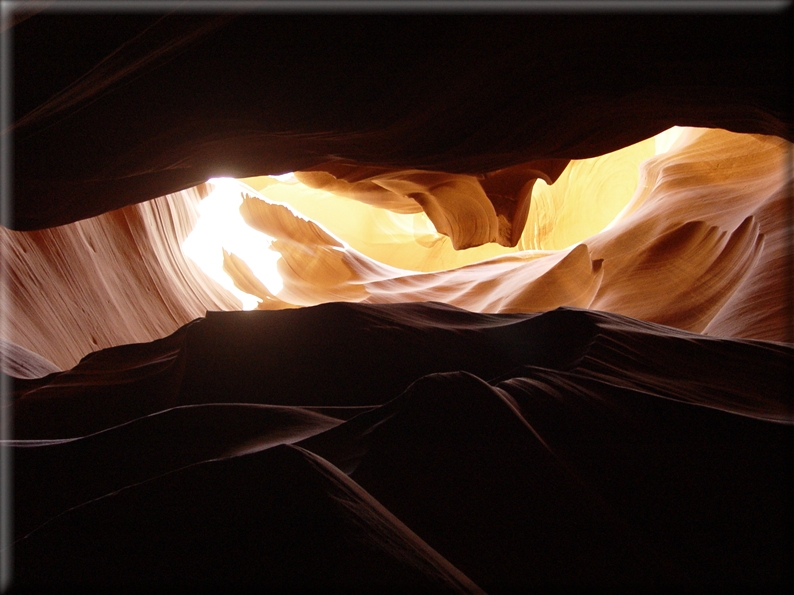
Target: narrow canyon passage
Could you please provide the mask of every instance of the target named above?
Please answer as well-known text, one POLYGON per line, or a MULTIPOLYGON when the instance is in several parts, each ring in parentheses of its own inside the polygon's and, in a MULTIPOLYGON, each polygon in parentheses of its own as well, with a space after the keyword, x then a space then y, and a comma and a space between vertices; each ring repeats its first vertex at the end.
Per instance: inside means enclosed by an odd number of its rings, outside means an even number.
POLYGON ((6 194, 0 229, 0 361, 2 368, 0 587, 12 593, 145 591, 494 593, 648 585, 681 588, 774 588, 791 582, 790 499, 794 353, 792 261, 794 167, 788 48, 791 8, 715 14, 553 13, 423 14, 248 11, 90 12, 30 4, 3 15, 3 48, 12 47, 13 97, 2 130, 14 160, 2 162, 6 194))

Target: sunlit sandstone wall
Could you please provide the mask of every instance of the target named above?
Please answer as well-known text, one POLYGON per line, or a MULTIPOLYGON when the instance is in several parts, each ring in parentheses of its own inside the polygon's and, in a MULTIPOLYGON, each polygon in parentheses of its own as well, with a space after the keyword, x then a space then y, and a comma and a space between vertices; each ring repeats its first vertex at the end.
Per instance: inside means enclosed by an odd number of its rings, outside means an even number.
MULTIPOLYGON (((397 302, 435 300, 481 312, 517 312, 547 310, 563 305, 604 310, 713 335, 791 341, 787 260, 789 252, 790 144, 777 137, 735 134, 720 130, 686 129, 671 149, 656 156, 654 138, 595 159, 572 162, 552 186, 536 183, 524 232, 514 248, 491 243, 457 252, 447 236, 438 234, 424 214, 400 214, 311 188, 266 177, 246 180, 240 189, 248 195, 239 212, 249 225, 272 238, 271 248, 281 255, 277 267, 285 287, 274 296, 242 256, 226 251, 223 266, 240 289, 261 299, 260 308, 298 307, 331 301, 397 302)), ((160 338, 208 310, 238 310, 242 304, 183 255, 180 247, 197 221, 197 204, 210 188, 199 187, 80 222, 36 232, 12 232, 2 228, 4 278, 12 306, 2 338, 12 347, 30 350, 62 368, 69 368, 85 354, 108 346, 160 338)), ((49 367, 39 362, 33 367, 41 373, 49 367)))
MULTIPOLYGON (((381 302, 435 300, 482 312, 531 312, 563 305, 611 311, 696 332, 790 342, 790 301, 787 262, 791 237, 785 202, 790 200, 790 144, 779 138, 706 129, 686 129, 670 150, 648 159, 638 168, 639 184, 632 196, 619 181, 625 173, 627 153, 572 163, 559 182, 540 191, 517 249, 488 245, 456 253, 446 238, 421 227, 418 242, 411 240, 410 225, 391 225, 399 217, 379 209, 369 216, 368 235, 355 234, 357 218, 349 217, 338 199, 320 196, 305 188, 293 193, 271 179, 259 185, 263 198, 292 205, 350 244, 346 248, 330 234, 289 214, 288 210, 250 196, 241 210, 248 224, 277 239, 272 248, 283 254, 278 269, 286 285, 277 298, 300 306, 334 300, 381 302), (419 274, 390 267, 426 271, 419 274)), ((636 158, 654 150, 641 142, 630 149, 636 158)), ((270 295, 261 295, 267 307, 273 307, 270 295)))
POLYGON ((791 200, 791 145, 776 137, 731 134, 721 130, 688 129, 669 153, 650 160, 643 165, 642 180, 624 221, 589 241, 594 257, 605 257, 605 277, 601 290, 591 306, 689 330, 724 336, 791 341, 790 312, 790 270, 785 267, 785 254, 791 250, 791 222, 784 205, 791 200))
POLYGON ((596 158, 572 161, 550 187, 542 178, 535 181, 525 227, 515 247, 506 247, 494 242, 462 250, 454 250, 451 238, 438 232, 416 203, 402 211, 404 204, 394 205, 397 196, 386 196, 385 208, 370 208, 366 199, 350 201, 346 195, 318 191, 301 184, 284 184, 269 176, 241 180, 271 201, 287 204, 309 219, 320 223, 330 232, 357 250, 378 261, 398 268, 426 272, 451 269, 497 256, 528 250, 555 250, 569 247, 582 239, 598 233, 618 215, 633 194, 638 182, 641 162, 655 154, 656 138, 651 138, 596 158), (587 200, 576 198, 587 195, 587 200))
POLYGON ((4 272, 2 276, 8 308, 2 339, 39 354, 60 368, 70 368, 87 353, 115 345, 153 340, 171 333, 184 324, 205 314, 206 310, 232 310, 240 308, 240 302, 203 273, 197 265, 183 256, 180 246, 196 223, 196 205, 207 192, 206 186, 194 188, 67 225, 31 232, 17 232, 0 227, 4 272))

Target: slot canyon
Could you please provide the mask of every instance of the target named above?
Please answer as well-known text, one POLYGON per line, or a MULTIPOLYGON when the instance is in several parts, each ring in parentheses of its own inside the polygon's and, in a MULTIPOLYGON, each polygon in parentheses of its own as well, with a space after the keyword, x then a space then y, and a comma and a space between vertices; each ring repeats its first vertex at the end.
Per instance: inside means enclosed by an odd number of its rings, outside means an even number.
POLYGON ((790 6, 773 2, 775 9, 735 11, 432 12, 257 9, 258 3, 222 15, 208 10, 59 10, 57 3, 22 4, 3 16, 5 106, 0 341, 2 372, 3 587, 13 593, 80 592, 444 592, 501 593, 610 586, 769 587, 792 582, 791 497, 793 327, 793 183, 790 6))

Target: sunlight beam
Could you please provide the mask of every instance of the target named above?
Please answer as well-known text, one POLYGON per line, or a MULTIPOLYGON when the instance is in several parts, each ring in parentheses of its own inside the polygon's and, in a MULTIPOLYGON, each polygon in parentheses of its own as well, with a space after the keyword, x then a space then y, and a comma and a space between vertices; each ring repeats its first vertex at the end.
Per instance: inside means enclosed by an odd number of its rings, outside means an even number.
POLYGON ((215 189, 198 204, 199 218, 196 225, 182 246, 183 253, 197 264, 208 275, 241 300, 244 311, 256 309, 261 300, 238 289, 223 268, 223 250, 234 254, 244 260, 261 282, 275 295, 283 288, 283 282, 277 271, 277 263, 281 255, 271 249, 272 238, 247 226, 239 213, 244 188, 237 180, 230 178, 214 178, 208 181, 215 189))

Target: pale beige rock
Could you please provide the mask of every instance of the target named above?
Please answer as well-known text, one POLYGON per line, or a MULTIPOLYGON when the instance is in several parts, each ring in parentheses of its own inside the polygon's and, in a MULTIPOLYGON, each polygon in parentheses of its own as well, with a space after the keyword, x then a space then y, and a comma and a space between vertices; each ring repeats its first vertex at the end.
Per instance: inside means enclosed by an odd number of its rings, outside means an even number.
MULTIPOLYGON (((240 211, 249 225, 276 239, 271 246, 283 255, 277 266, 285 285, 278 297, 289 304, 310 305, 331 301, 360 301, 375 303, 438 301, 477 311, 490 312, 530 312, 551 309, 561 305, 587 307, 598 289, 601 277, 600 262, 593 263, 585 246, 581 245, 569 250, 543 254, 518 252, 448 271, 414 274, 375 261, 336 240, 316 224, 302 219, 285 207, 247 195, 240 211)), ((231 270, 235 282, 240 289, 251 286, 245 273, 231 270)), ((272 308, 272 297, 267 291, 255 295, 263 299, 263 308, 272 308)))
MULTIPOLYGON (((535 181, 526 224, 518 243, 513 247, 506 247, 493 242, 461 250, 455 250, 449 237, 438 233, 431 220, 411 201, 407 214, 398 211, 391 201, 398 195, 382 191, 383 208, 374 208, 377 196, 371 193, 366 201, 354 193, 352 201, 341 195, 341 190, 334 194, 300 184, 280 183, 273 177, 263 176, 241 180, 268 200, 287 205, 308 219, 315 221, 360 252, 375 260, 401 269, 428 272, 453 269, 495 257, 526 250, 555 250, 569 248, 583 239, 598 233, 617 216, 630 200, 637 186, 641 162, 655 154, 655 139, 651 138, 599 157, 570 162, 554 184, 548 185, 542 178, 535 181)), ((295 177, 300 179, 318 172, 296 172, 295 177)), ((377 170, 362 167, 363 175, 377 170)))
POLYGON ((15 378, 21 379, 40 378, 52 373, 62 371, 59 367, 40 355, 4 339, 0 339, 0 372, 15 378))
POLYGON ((703 331, 707 335, 777 341, 794 342, 794 329, 791 324, 794 311, 794 302, 792 280, 792 241, 794 230, 791 223, 792 195, 790 182, 770 197, 753 215, 764 235, 763 250, 753 269, 703 331))

